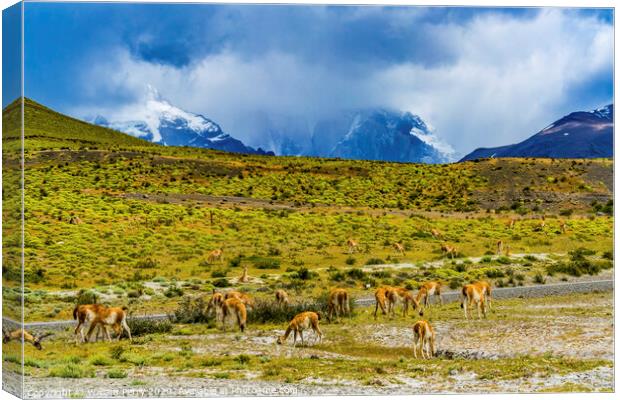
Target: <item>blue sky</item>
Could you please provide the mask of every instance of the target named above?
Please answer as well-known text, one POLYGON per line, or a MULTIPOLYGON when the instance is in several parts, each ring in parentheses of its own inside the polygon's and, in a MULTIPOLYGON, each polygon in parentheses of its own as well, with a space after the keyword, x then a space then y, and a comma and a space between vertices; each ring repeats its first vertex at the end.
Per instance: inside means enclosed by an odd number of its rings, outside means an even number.
POLYGON ((244 116, 257 112, 315 118, 343 109, 379 106, 390 107, 417 113, 435 128, 438 135, 462 154, 476 147, 500 145, 523 139, 570 111, 597 107, 609 103, 613 95, 613 15, 611 10, 436 8, 412 7, 329 7, 295 6, 30 3, 25 4, 25 95, 53 108, 78 117, 99 114, 114 118, 143 101, 147 85, 155 86, 168 101, 187 110, 203 114, 219 122, 229 134, 254 144, 261 138, 252 137, 252 126, 244 116))

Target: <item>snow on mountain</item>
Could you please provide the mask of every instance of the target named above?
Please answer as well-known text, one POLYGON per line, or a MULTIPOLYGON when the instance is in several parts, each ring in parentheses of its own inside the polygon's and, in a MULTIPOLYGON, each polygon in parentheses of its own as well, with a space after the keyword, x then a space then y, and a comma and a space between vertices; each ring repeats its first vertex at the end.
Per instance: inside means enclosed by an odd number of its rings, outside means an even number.
POLYGON ((174 106, 162 98, 154 87, 149 86, 144 102, 133 107, 131 114, 136 117, 129 120, 115 120, 109 121, 104 117, 98 116, 91 120, 92 123, 113 129, 163 145, 200 147, 232 152, 255 154, 272 154, 264 151, 260 148, 256 150, 225 133, 217 123, 201 115, 188 112, 174 106))
POLYGON ((480 148, 465 156, 461 161, 492 157, 539 157, 562 158, 582 158, 613 157, 613 105, 611 104, 595 110, 574 112, 561 118, 527 139, 519 143, 493 148, 480 148))

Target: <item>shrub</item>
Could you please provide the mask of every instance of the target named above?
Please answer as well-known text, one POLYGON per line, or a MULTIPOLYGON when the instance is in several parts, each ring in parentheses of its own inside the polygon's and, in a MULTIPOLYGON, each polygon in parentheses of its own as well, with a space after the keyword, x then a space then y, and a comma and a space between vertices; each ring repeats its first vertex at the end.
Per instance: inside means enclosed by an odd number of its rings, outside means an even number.
POLYGON ((234 360, 238 363, 244 365, 250 363, 250 361, 251 359, 249 355, 243 354, 241 354, 234 358, 234 360))
POLYGON ((131 317, 126 320, 130 329, 132 336, 140 336, 149 334, 164 333, 169 333, 172 329, 172 325, 169 319, 165 319, 131 318, 131 317))
POLYGON ((505 256, 499 256, 496 261, 501 264, 502 264, 506 265, 511 263, 511 259, 505 256))
POLYGON ((106 366, 111 365, 112 361, 108 358, 104 356, 100 355, 95 355, 89 359, 89 363, 92 365, 99 366, 106 366))
POLYGON ((107 378, 115 379, 119 379, 126 378, 127 376, 127 372, 122 370, 111 370, 106 374, 107 378))
POLYGON ((214 287, 219 287, 219 288, 223 287, 227 287, 231 286, 229 281, 225 278, 219 278, 221 279, 217 279, 214 281, 212 283, 214 287))
POLYGON ((258 269, 279 269, 280 267, 280 261, 276 259, 272 258, 264 257, 256 257, 253 261, 254 266, 258 269))
POLYGON ((72 363, 52 368, 49 373, 49 377, 72 378, 80 378, 93 377, 95 376, 94 372, 92 368, 85 367, 75 364, 72 363))
POLYGON ((361 269, 357 268, 350 268, 346 273, 350 278, 358 280, 363 280, 366 276, 365 272, 361 269))
POLYGON ((227 276, 228 272, 228 270, 224 269, 218 269, 220 270, 216 270, 212 271, 211 276, 213 278, 222 278, 227 276))
POLYGON ((120 359, 123 355, 125 351, 125 349, 123 345, 118 345, 111 347, 109 351, 110 355, 111 358, 115 360, 120 360, 120 359))
POLYGON ((184 296, 181 300, 180 304, 170 317, 171 320, 176 323, 204 323, 209 321, 211 317, 206 312, 207 305, 204 299, 201 297, 197 299, 193 299, 188 296, 184 296))
POLYGON ((293 274, 293 278, 296 279, 302 280, 304 281, 312 279, 319 275, 316 273, 311 271, 306 267, 301 267, 294 273, 293 274))
POLYGON ((613 260, 613 251, 604 251, 602 254, 602 258, 609 260, 613 260))
POLYGON ((356 259, 354 257, 350 256, 345 260, 345 263, 348 265, 354 265, 356 261, 356 259))
POLYGON ((538 272, 534 275, 533 281, 538 284, 544 284, 546 283, 546 279, 543 275, 542 273, 538 272))
POLYGON ((492 279, 495 278, 503 278, 505 275, 505 273, 499 269, 497 268, 488 268, 487 270, 486 268, 485 274, 487 277, 492 279))
POLYGON ((98 297, 94 291, 81 289, 77 294, 76 299, 76 301, 78 305, 85 304, 94 304, 98 303, 98 297))
POLYGON ((366 265, 378 265, 385 264, 385 261, 379 258, 369 258, 371 259, 367 260, 366 265))
POLYGON ((150 258, 145 258, 147 259, 140 260, 136 262, 136 268, 143 269, 148 269, 157 268, 158 264, 157 261, 154 260, 150 258))
POLYGON ((182 288, 179 287, 175 285, 172 285, 166 289, 163 293, 167 298, 178 297, 183 296, 184 293, 182 288))

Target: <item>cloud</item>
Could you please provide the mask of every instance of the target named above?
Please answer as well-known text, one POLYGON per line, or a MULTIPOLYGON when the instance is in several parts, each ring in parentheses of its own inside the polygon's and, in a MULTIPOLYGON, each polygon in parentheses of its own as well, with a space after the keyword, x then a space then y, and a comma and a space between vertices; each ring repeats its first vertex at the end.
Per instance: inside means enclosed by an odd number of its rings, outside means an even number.
MULTIPOLYGON (((87 61, 90 66, 79 79, 86 100, 71 110, 75 116, 98 113, 110 117, 135 113, 148 85, 153 85, 173 104, 189 111, 201 113, 216 121, 230 134, 249 143, 257 143, 250 116, 257 112, 278 115, 297 115, 315 119, 346 108, 385 106, 409 111, 420 116, 436 128, 437 135, 462 154, 481 146, 496 146, 520 141, 571 110, 591 108, 610 100, 613 62, 613 26, 597 16, 557 9, 547 9, 515 15, 503 12, 485 12, 466 18, 431 18, 421 9, 385 9, 376 7, 348 12, 342 9, 317 8, 307 13, 308 8, 294 7, 282 20, 286 7, 278 7, 270 13, 258 13, 242 7, 215 13, 210 21, 220 37, 227 38, 217 49, 206 53, 201 49, 185 56, 174 53, 174 58, 184 60, 178 63, 161 62, 160 49, 146 58, 130 47, 117 47, 87 61), (587 90, 596 81, 603 90, 587 90), (228 32, 242 26, 238 33, 228 32)), ((145 43, 157 43, 156 39, 146 36, 145 43)))

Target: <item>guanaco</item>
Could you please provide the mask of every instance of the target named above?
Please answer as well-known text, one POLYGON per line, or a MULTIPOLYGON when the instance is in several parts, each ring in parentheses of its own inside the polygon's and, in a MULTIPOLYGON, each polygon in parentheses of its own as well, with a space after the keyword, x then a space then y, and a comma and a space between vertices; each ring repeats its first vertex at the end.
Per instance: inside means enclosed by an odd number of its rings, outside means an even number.
POLYGON ((484 296, 485 304, 488 304, 488 309, 491 310, 492 308, 492 288, 489 282, 487 281, 481 280, 473 283, 483 289, 482 290, 484 296))
POLYGON ((453 259, 454 257, 455 259, 457 251, 455 247, 444 243, 444 244, 441 245, 441 249, 442 253, 448 256, 453 259))
POLYGON ((221 249, 217 249, 212 251, 211 251, 209 255, 207 260, 210 264, 215 262, 216 261, 222 262, 223 260, 223 250, 221 249))
POLYGON ((414 311, 420 308, 419 315, 422 316, 423 312, 420 307, 418 302, 406 288, 389 288, 386 292, 387 301, 388 307, 388 315, 394 316, 395 312, 395 306, 398 302, 402 302, 403 306, 403 317, 407 316, 408 312, 408 309, 410 305, 414 311))
POLYGON ((374 294, 376 303, 375 305, 374 318, 376 321, 377 317, 377 312, 380 308, 383 315, 387 315, 387 309, 386 305, 387 299, 387 292, 392 288, 388 287, 380 287, 376 289, 374 294))
POLYGON ((241 277, 239 278, 239 282, 243 282, 244 283, 249 281, 248 271, 248 267, 246 266, 244 266, 243 273, 241 277))
POLYGON ((394 243, 393 246, 396 252, 397 252, 404 256, 405 254, 405 250, 403 245, 399 243, 394 243))
POLYGON ((497 249, 496 253, 497 255, 501 255, 502 254, 503 246, 503 242, 502 240, 498 240, 496 245, 497 249))
POLYGON ((348 239, 346 243, 346 244, 348 247, 348 253, 350 254, 357 250, 358 246, 358 242, 352 239, 348 239))
POLYGON ((511 218, 510 220, 506 222, 506 224, 509 229, 513 229, 515 227, 516 223, 517 220, 515 218, 511 218))
POLYGON ((255 303, 253 298, 247 294, 237 291, 230 291, 225 294, 224 300, 225 299, 226 300, 232 298, 236 298, 240 300, 245 306, 251 309, 254 308, 255 303))
POLYGON ((328 321, 331 323, 333 317, 334 311, 338 320, 341 315, 350 315, 349 294, 345 289, 339 288, 334 288, 329 292, 328 301, 328 309, 327 313, 328 321))
POLYGON ((3 343, 7 343, 12 340, 16 340, 24 342, 30 343, 39 350, 42 350, 41 341, 45 338, 53 335, 53 333, 46 333, 42 335, 37 336, 32 334, 27 331, 22 329, 18 329, 8 332, 3 329, 3 343))
POLYGON ((413 345, 414 357, 418 359, 418 350, 419 350, 423 359, 434 357, 435 349, 435 333, 430 323, 424 320, 420 320, 415 323, 413 327, 414 341, 413 345), (424 354, 426 349, 426 355, 424 354))
POLYGON ((441 294, 441 290, 442 286, 441 282, 433 281, 423 283, 419 289, 416 297, 416 301, 420 304, 422 300, 425 307, 431 306, 430 296, 435 296, 439 299, 439 303, 443 305, 441 294))
POLYGON ((211 298, 208 303, 206 312, 208 316, 212 311, 215 313, 216 321, 223 323, 222 308, 225 299, 223 294, 218 292, 214 290, 211 298))
POLYGON ((565 221, 561 219, 559 222, 559 225, 562 233, 565 235, 567 226, 565 221))
POLYGON ((506 257, 510 257, 511 255, 511 249, 509 245, 506 245, 505 250, 505 255, 506 257))
POLYGON ((475 284, 468 284, 464 285, 461 291, 461 306, 464 310, 465 315, 466 319, 471 319, 471 309, 475 303, 478 310, 478 318, 481 319, 481 311, 486 319, 485 296, 483 292, 483 288, 475 284), (470 311, 468 315, 468 307, 470 311))
POLYGON ((435 229, 431 229, 431 235, 436 239, 441 239, 443 236, 439 230, 435 229))
POLYGON ((230 298, 225 300, 222 305, 222 314, 223 330, 226 331, 226 323, 227 317, 234 317, 239 327, 241 332, 244 332, 246 325, 247 317, 247 313, 245 304, 239 299, 235 297, 230 298))
POLYGON ((319 343, 322 341, 322 333, 319 326, 319 322, 321 318, 320 314, 312 311, 308 311, 297 314, 290 322, 284 334, 278 338, 277 343, 281 345, 286 341, 292 331, 294 334, 293 348, 296 346, 297 335, 299 334, 303 346, 304 346, 303 331, 309 328, 311 328, 317 336, 319 343))
POLYGON ((111 326, 119 337, 124 330, 127 334, 131 342, 132 339, 130 329, 127 323, 127 307, 108 307, 97 304, 91 304, 87 305, 80 305, 75 307, 73 313, 73 317, 78 320, 78 325, 75 330, 76 336, 79 330, 82 341, 88 342, 95 328, 100 325, 103 329, 106 337, 110 342, 111 340, 107 327, 111 326), (85 339, 83 333, 83 323, 89 322, 90 326, 85 339))
POLYGON ((289 297, 287 293, 287 292, 282 289, 275 290, 275 294, 276 304, 281 307, 285 306, 289 304, 289 297))

